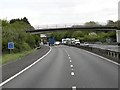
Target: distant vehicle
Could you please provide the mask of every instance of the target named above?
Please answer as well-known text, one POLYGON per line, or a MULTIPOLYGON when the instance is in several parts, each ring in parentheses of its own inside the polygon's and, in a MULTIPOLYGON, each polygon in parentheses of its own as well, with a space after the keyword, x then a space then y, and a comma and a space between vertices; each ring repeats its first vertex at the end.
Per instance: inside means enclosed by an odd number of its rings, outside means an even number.
POLYGON ((70 38, 65 38, 67 39, 62 39, 62 44, 70 44, 71 40, 70 38))
POLYGON ((43 44, 47 44, 47 42, 43 42, 43 44))
POLYGON ((73 45, 80 45, 80 43, 79 39, 71 38, 65 38, 67 39, 62 39, 62 44, 73 45))
POLYGON ((76 39, 74 42, 75 45, 80 45, 80 43, 79 39, 76 39))
POLYGON ((67 40, 66 39, 62 39, 62 44, 66 44, 67 40))
POLYGON ((80 45, 80 43, 81 42, 77 41, 76 40, 75 45, 80 45))
POLYGON ((84 42, 84 46, 89 46, 89 43, 88 42, 84 42))
POLYGON ((57 41, 56 40, 55 45, 60 45, 60 43, 61 42, 57 41))
POLYGON ((49 40, 49 46, 53 46, 55 42, 54 37, 51 37, 49 40))

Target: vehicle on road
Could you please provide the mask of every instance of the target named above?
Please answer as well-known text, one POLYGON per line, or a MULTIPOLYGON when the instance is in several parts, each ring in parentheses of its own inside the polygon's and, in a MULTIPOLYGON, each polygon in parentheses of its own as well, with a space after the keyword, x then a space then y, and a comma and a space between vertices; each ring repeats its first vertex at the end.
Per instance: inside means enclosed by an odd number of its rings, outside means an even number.
POLYGON ((89 43, 88 42, 84 42, 84 44, 83 45, 88 47, 89 45, 89 43))
POLYGON ((62 39, 62 44, 66 44, 66 39, 62 39))
POLYGON ((60 43, 61 42, 57 41, 56 40, 55 45, 60 45, 60 43))
POLYGON ((80 45, 80 43, 79 39, 71 38, 65 38, 67 39, 62 39, 62 44, 73 45, 80 45))
POLYGON ((54 37, 51 37, 49 40, 49 46, 53 46, 55 42, 54 37))
POLYGON ((74 42, 75 45, 80 45, 80 43, 79 39, 76 39, 74 42))

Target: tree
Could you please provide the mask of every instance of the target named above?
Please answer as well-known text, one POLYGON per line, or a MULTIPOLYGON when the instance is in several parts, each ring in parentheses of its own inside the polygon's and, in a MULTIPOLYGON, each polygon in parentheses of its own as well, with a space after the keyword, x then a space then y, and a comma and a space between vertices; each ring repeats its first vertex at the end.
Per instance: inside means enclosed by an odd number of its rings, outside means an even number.
POLYGON ((119 28, 117 29, 120 29, 120 20, 119 20, 115 22, 115 26, 119 28))
POLYGON ((2 27, 10 25, 8 24, 10 23, 6 20, 2 20, 2 27))
POLYGON ((12 19, 10 24, 10 22, 6 20, 2 20, 2 30, 3 28, 2 33, 2 49, 3 53, 8 53, 8 49, 7 46, 8 42, 14 42, 15 48, 13 51, 14 53, 24 51, 29 50, 33 48, 34 48, 36 43, 35 44, 36 39, 39 39, 34 37, 36 36, 34 36, 30 34, 25 32, 27 30, 32 28, 33 27, 29 24, 20 20, 21 19, 13 19, 12 19))
POLYGON ((73 31, 72 37, 76 38, 80 37, 84 37, 84 35, 82 31, 75 31, 74 33, 73 31))
POLYGON ((92 21, 88 22, 87 23, 86 21, 85 26, 99 26, 100 24, 96 22, 92 21))
POLYGON ((22 21, 28 23, 26 24, 30 24, 27 18, 25 16, 22 20, 22 21))
POLYGON ((115 26, 115 22, 111 20, 108 20, 107 25, 108 26, 115 26))
POLYGON ((24 22, 28 24, 30 24, 27 18, 25 17, 20 19, 19 18, 17 19, 12 19, 10 20, 10 24, 17 22, 24 22))

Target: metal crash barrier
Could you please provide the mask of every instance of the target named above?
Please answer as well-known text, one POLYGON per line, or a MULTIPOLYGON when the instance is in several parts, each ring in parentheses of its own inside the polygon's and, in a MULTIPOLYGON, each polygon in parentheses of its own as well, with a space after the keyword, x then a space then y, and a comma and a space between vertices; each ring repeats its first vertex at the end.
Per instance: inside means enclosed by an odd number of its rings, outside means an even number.
POLYGON ((82 46, 78 45, 80 46, 74 45, 68 45, 71 46, 76 47, 82 49, 92 52, 96 54, 100 55, 109 59, 117 62, 120 63, 120 52, 113 51, 109 50, 102 49, 94 47, 90 47, 82 46))

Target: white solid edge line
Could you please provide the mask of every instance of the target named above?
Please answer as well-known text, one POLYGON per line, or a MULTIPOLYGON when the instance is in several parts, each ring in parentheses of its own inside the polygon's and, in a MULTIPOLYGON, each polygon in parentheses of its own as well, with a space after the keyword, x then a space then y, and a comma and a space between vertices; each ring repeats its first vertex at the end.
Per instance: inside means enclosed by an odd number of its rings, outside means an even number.
POLYGON ((21 74, 30 68, 37 63, 42 59, 45 57, 51 52, 52 48, 50 46, 50 50, 43 56, 33 63, 24 69, 19 72, 8 79, 1 83, 0 82, 0 87, 7 83, 13 79, 21 74))
POLYGON ((84 50, 85 51, 88 53, 89 53, 95 56, 99 57, 108 61, 114 64, 119 65, 120 65, 120 64, 116 62, 104 57, 94 53, 84 50))

